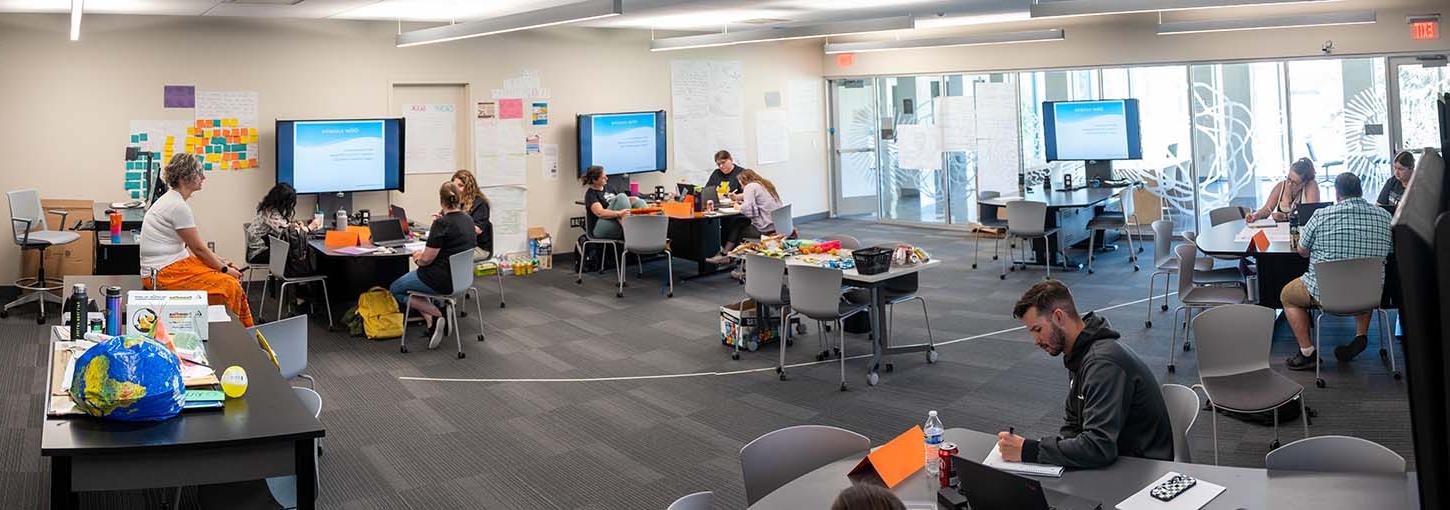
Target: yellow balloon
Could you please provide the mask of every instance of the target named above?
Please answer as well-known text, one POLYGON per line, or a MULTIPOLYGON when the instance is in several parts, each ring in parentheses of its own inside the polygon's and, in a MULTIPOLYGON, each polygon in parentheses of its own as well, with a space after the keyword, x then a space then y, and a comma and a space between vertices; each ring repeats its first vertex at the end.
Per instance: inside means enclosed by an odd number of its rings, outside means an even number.
POLYGON ((235 398, 241 398, 246 392, 248 385, 246 370, 239 366, 233 365, 227 368, 220 379, 221 384, 224 392, 228 397, 235 398))

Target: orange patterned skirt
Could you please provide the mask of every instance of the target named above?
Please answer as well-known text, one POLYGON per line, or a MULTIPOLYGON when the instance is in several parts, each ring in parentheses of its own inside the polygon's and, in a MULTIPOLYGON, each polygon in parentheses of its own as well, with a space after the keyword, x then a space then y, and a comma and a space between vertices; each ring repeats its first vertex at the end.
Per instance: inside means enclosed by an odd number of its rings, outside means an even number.
POLYGON ((199 290, 207 292, 209 304, 222 304, 237 317, 244 327, 254 327, 254 322, 247 298, 239 280, 208 266, 197 257, 193 255, 169 265, 159 271, 157 275, 160 290, 199 290))

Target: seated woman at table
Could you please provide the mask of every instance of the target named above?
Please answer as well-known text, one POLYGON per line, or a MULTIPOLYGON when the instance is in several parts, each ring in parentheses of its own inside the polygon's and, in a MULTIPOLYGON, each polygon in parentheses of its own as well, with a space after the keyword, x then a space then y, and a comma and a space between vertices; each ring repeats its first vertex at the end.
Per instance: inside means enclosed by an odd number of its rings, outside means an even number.
MULTIPOLYGON (((727 263, 731 260, 726 254, 746 238, 760 238, 762 233, 773 232, 775 228, 770 214, 782 206, 779 195, 772 182, 750 169, 738 169, 738 178, 743 188, 742 193, 737 196, 740 212, 749 221, 739 220, 729 223, 721 252, 706 261, 718 265, 727 263)), ((790 236, 790 232, 778 233, 790 236)))
POLYGON ((463 210, 467 212, 474 224, 477 251, 476 258, 486 259, 491 257, 493 249, 493 228, 490 218, 490 202, 482 192, 473 174, 465 169, 454 172, 451 182, 460 189, 463 195, 463 210))
POLYGON ((201 189, 206 178, 196 157, 190 154, 179 153, 172 158, 163 170, 163 177, 170 190, 163 195, 147 210, 142 225, 139 250, 141 266, 156 270, 155 288, 166 290, 199 290, 207 292, 210 303, 224 304, 246 328, 254 325, 252 314, 240 281, 242 275, 237 267, 221 258, 209 249, 199 231, 192 210, 186 201, 201 189))
POLYGON ((1290 214, 1301 204, 1321 202, 1320 193, 1315 177, 1315 170, 1313 162, 1307 158, 1301 158, 1292 163, 1285 180, 1279 182, 1268 195, 1268 199, 1261 209, 1246 216, 1246 221, 1251 222, 1267 218, 1271 218, 1278 222, 1287 221, 1290 214))
POLYGON ((630 215, 630 209, 646 207, 647 203, 636 197, 631 197, 623 193, 608 195, 603 191, 608 178, 602 166, 595 165, 587 168, 581 182, 587 187, 584 196, 584 206, 586 210, 586 224, 591 237, 602 239, 623 239, 623 231, 618 219, 630 215))
POLYGON ((1413 154, 1408 151, 1402 151, 1395 156, 1392 162, 1393 174, 1391 179, 1386 180, 1375 202, 1380 205, 1398 205, 1413 174, 1415 159, 1413 154))
POLYGON ((889 490, 883 487, 868 483, 855 484, 848 488, 841 491, 831 506, 831 510, 905 510, 905 505, 898 497, 889 490))
MULTIPOLYGON (((322 221, 315 217, 308 222, 293 219, 296 206, 296 193, 292 186, 284 182, 278 182, 257 205, 256 214, 247 227, 247 236, 246 259, 250 265, 265 265, 269 263, 270 247, 270 238, 276 237, 288 242, 295 247, 300 245, 305 249, 308 234, 322 228, 322 221)), ((301 264, 294 265, 289 258, 286 276, 304 276, 311 272, 311 268, 294 274, 294 269, 300 269, 301 264)))
POLYGON ((413 253, 412 260, 419 268, 402 276, 390 284, 390 291, 401 306, 408 306, 417 311, 425 320, 431 335, 429 349, 436 348, 441 341, 447 326, 440 310, 429 300, 419 297, 408 297, 408 291, 445 295, 454 292, 449 257, 461 252, 472 252, 476 245, 475 226, 472 219, 463 209, 463 192, 450 180, 441 185, 439 195, 442 214, 432 222, 424 249, 413 253))

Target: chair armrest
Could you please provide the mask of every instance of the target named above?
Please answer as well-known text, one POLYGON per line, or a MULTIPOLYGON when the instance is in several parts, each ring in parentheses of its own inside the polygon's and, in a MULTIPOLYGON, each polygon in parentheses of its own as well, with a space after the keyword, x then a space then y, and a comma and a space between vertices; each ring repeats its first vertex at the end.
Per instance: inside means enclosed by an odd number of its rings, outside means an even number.
POLYGON ((56 215, 60 216, 59 229, 64 231, 69 211, 60 209, 53 209, 47 211, 47 213, 56 215))
POLYGON ((13 228, 15 222, 23 223, 23 236, 21 240, 21 244, 22 248, 28 244, 28 238, 33 220, 26 218, 11 218, 13 228))

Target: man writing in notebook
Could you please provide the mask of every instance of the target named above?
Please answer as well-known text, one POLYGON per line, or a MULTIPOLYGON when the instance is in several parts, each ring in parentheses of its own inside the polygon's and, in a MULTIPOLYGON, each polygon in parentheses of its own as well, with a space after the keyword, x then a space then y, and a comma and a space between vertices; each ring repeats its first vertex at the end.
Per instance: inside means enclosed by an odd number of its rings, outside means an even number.
POLYGON ((1110 329, 1105 319, 1092 312, 1080 317, 1069 289, 1059 281, 1049 280, 1032 286, 1014 306, 1013 316, 1020 319, 1031 334, 1037 346, 1052 356, 1062 355, 1069 374, 1069 392, 1066 399, 1064 422, 1059 436, 1030 440, 1009 432, 1000 432, 998 445, 1004 460, 1048 464, 1079 468, 1095 468, 1110 465, 1121 455, 1172 461, 1174 455, 1172 430, 1160 387, 1151 371, 1131 349, 1119 343, 1120 334, 1110 329))

